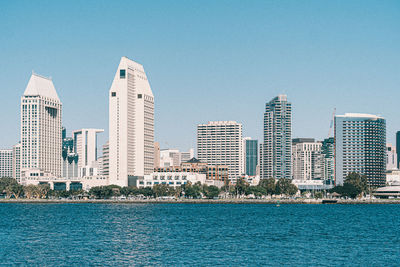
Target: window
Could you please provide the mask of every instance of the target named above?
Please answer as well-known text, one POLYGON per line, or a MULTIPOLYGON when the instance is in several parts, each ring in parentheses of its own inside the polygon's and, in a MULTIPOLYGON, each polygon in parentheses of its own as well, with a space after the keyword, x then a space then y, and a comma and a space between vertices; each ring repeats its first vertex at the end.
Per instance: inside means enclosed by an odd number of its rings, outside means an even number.
POLYGON ((138 94, 138 99, 141 99, 142 98, 142 94, 138 94))
POLYGON ((120 79, 125 79, 126 75, 126 70, 122 69, 120 71, 120 79))
POLYGON ((116 92, 112 92, 111 95, 113 97, 117 96, 116 95, 116 92))

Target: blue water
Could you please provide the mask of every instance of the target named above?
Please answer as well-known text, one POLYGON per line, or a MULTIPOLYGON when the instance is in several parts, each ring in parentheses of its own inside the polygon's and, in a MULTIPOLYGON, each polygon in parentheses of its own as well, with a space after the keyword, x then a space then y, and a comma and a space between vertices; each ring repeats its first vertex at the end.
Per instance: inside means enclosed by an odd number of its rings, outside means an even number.
POLYGON ((158 265, 168 266, 197 265, 254 266, 258 265, 313 266, 400 266, 400 205, 282 205, 278 207, 273 205, 251 204, 0 204, 0 265, 82 266, 95 265, 158 265))

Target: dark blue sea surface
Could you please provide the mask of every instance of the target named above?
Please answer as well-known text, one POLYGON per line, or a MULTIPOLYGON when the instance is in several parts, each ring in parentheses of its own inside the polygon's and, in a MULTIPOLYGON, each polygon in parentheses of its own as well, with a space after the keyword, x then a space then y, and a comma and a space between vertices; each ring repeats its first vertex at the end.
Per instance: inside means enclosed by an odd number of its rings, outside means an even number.
POLYGON ((0 204, 0 265, 80 266, 97 265, 135 265, 180 266, 185 265, 208 266, 216 265, 235 266, 258 266, 262 265, 277 266, 400 266, 400 205, 283 205, 279 206, 259 204, 0 204))

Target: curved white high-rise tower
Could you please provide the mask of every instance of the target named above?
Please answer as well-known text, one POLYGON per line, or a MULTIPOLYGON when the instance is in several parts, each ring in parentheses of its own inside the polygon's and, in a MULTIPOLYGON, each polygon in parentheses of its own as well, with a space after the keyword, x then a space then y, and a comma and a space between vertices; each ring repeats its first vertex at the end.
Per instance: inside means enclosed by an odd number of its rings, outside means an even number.
POLYGON ((154 165, 154 97, 143 66, 125 57, 122 57, 109 92, 109 183, 121 186, 136 185, 136 179, 152 172, 154 165))
POLYGON ((21 99, 21 172, 31 169, 38 169, 52 174, 57 177, 61 177, 62 169, 62 157, 61 148, 62 150, 61 117, 62 105, 56 91, 51 79, 33 73, 29 81, 24 94, 21 99))

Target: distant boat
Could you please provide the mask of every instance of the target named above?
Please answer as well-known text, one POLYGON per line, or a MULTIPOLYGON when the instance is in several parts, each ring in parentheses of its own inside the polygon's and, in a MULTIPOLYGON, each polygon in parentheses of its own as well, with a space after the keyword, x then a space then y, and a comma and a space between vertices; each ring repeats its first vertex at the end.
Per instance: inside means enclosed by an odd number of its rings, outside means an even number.
POLYGON ((279 207, 280 205, 280 203, 278 199, 276 206, 279 207))

